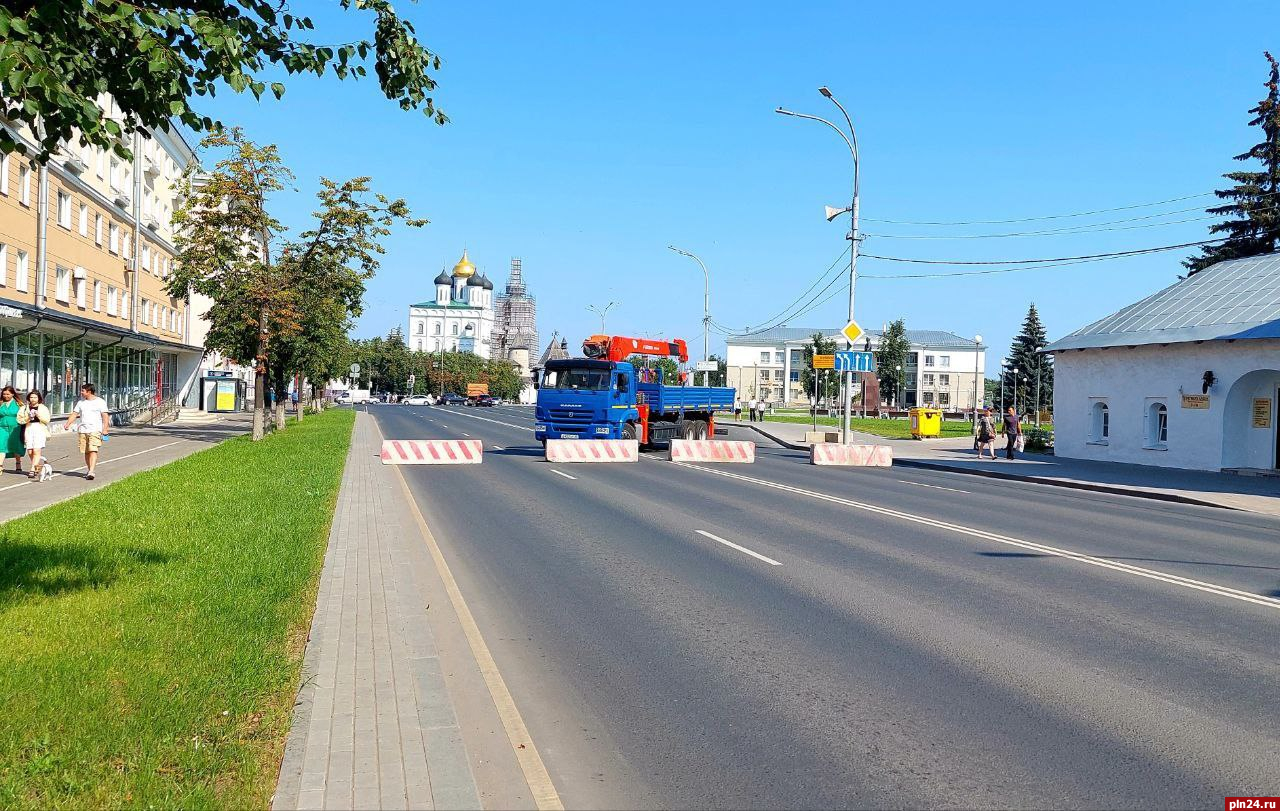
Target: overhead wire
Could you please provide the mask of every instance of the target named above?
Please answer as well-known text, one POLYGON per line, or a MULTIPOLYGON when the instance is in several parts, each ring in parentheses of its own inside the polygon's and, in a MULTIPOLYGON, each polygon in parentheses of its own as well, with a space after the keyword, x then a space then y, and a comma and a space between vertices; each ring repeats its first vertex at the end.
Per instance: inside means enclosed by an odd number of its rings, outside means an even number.
POLYGON ((1051 263, 1079 260, 1112 258, 1146 254, 1206 245, 1222 241, 1226 238, 1219 238, 1150 248, 1066 257, 992 260, 984 260, 978 261, 945 259, 941 260, 886 256, 860 252, 860 257, 902 263, 952 265, 983 265, 988 266, 1051 263))
MULTIPOLYGON (((718 326, 727 333, 740 334, 757 334, 772 328, 787 320, 796 317, 801 313, 791 313, 796 306, 804 306, 804 299, 835 270, 848 253, 851 247, 847 246, 827 268, 817 277, 813 283, 790 304, 780 312, 754 325, 747 326, 741 331, 728 325, 718 323, 713 319, 712 324, 718 326)), ((824 293, 834 281, 833 279, 817 295, 824 293)))
POLYGON ((1214 195, 1216 192, 1209 191, 1196 194, 1166 199, 1158 201, 1079 212, 1006 219, 957 221, 929 221, 882 219, 863 217, 864 221, 886 224, 935 226, 953 226, 1006 224, 1076 218, 1114 212, 1132 210, 1185 201, 1214 195))

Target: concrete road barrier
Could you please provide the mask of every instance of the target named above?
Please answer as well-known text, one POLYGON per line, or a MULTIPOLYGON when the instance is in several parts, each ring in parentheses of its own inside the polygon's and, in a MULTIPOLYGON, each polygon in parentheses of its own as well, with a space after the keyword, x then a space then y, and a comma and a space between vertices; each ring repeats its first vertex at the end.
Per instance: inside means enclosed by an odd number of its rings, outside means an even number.
POLYGON ((670 461, 692 462, 754 463, 756 444, 751 441, 707 440, 695 440, 673 439, 670 443, 670 461))
POLYGON ((638 462, 639 454, 639 444, 637 440, 589 439, 582 440, 572 439, 547 439, 545 450, 545 460, 552 462, 568 463, 617 462, 638 462))
POLYGON ((459 440, 384 440, 382 444, 381 459, 383 464, 412 465, 432 465, 481 464, 483 458, 482 441, 477 439, 461 439, 459 440))
POLYGON ((844 445, 837 443, 815 443, 811 449, 811 465, 888 467, 892 465, 892 450, 890 446, 874 445, 844 445))

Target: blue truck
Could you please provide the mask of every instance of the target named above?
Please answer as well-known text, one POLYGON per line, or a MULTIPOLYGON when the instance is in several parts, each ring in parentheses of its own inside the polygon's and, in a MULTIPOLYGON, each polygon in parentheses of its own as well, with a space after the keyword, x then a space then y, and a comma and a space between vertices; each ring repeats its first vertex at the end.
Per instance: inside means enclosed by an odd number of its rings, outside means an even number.
POLYGON ((732 411, 735 404, 735 389, 726 387, 671 385, 661 379, 661 370, 637 367, 623 358, 637 354, 675 356, 687 363, 684 340, 668 342, 593 335, 583 346, 586 357, 548 361, 541 371, 535 413, 535 436, 540 442, 549 439, 637 439, 643 447, 662 444, 674 438, 705 439, 715 434, 715 414, 732 411))

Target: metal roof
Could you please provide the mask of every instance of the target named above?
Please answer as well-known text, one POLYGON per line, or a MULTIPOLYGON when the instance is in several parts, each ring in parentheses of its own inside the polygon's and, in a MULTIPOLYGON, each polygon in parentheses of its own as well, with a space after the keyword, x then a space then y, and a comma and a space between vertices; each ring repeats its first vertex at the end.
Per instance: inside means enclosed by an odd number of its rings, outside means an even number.
MULTIPOLYGON (((784 343, 797 341, 806 342, 816 333, 821 333, 824 337, 844 339, 839 328, 802 328, 777 327, 754 334, 740 337, 730 336, 726 337, 726 344, 742 346, 773 346, 784 343)), ((933 348, 973 348, 976 341, 946 331, 936 330, 908 330, 904 331, 908 342, 912 347, 933 348)), ((883 330, 865 330, 864 332, 877 342, 883 330)))
POLYGON ((1256 257, 1220 262, 1050 344, 1045 351, 1221 340, 1280 337, 1280 252, 1256 257))

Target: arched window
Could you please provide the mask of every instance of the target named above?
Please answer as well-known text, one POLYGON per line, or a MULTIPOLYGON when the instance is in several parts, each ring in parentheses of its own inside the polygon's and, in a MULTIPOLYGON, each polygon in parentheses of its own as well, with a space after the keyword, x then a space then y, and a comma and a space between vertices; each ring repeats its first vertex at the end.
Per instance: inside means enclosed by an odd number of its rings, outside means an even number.
POLYGON ((438 322, 434 326, 434 335, 442 335, 442 324, 438 322))
POLYGON ((422 351, 423 349, 423 342, 420 338, 416 343, 416 347, 418 351, 422 351))
POLYGON ((1148 405, 1146 425, 1146 445, 1150 448, 1162 448, 1166 446, 1168 438, 1168 410, 1164 402, 1156 401, 1148 405))
POLYGON ((1093 404, 1091 410, 1090 433, 1090 442, 1105 443, 1109 441, 1109 406, 1104 402, 1098 401, 1093 404))
POLYGON ((422 322, 418 322, 417 327, 417 334, 420 335, 424 334, 425 328, 425 324, 422 322))
POLYGON ((459 332, 459 328, 457 324, 455 323, 452 327, 452 335, 456 336, 459 332))
POLYGON ((441 348, 441 340, 437 338, 434 342, 434 350, 438 352, 441 348))

